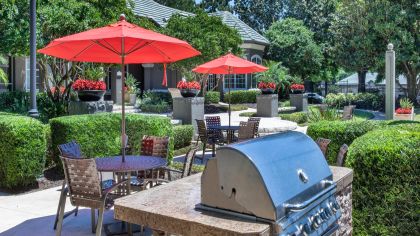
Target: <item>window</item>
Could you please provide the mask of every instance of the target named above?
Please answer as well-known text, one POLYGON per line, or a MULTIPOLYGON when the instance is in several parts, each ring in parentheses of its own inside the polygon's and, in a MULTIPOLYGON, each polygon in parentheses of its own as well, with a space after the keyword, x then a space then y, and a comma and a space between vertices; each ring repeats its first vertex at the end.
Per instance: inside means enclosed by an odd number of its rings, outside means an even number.
MULTIPOLYGON (((251 58, 251 62, 255 63, 259 65, 263 64, 262 63, 262 58, 258 55, 253 55, 251 58)), ((251 88, 256 88, 257 86, 257 82, 255 74, 251 74, 251 88)))
POLYGON ((218 75, 210 74, 208 78, 207 85, 207 91, 211 91, 212 90, 216 87, 217 83, 217 81, 219 77, 218 75))
POLYGON ((229 85, 231 89, 246 89, 246 75, 244 74, 230 74, 232 75, 227 75, 225 76, 224 85, 224 89, 229 89, 229 85))
MULTIPOLYGON (((29 57, 25 59, 25 90, 28 91, 30 90, 30 59, 29 57)), ((36 89, 39 90, 40 86, 40 74, 38 66, 36 68, 36 89)))

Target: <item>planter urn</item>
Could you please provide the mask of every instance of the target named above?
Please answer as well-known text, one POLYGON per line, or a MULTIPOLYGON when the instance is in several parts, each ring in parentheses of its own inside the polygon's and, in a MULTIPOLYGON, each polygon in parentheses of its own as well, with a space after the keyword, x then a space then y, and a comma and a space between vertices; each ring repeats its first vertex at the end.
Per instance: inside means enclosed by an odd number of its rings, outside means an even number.
POLYGON ((185 98, 194 97, 196 97, 197 93, 198 95, 199 90, 195 89, 180 89, 181 96, 185 98))
POLYGON ((296 111, 308 111, 308 99, 307 94, 302 94, 303 93, 299 94, 290 94, 290 103, 292 107, 296 107, 296 111))
POLYGON ((104 95, 106 91, 104 90, 78 90, 77 93, 79 100, 85 102, 98 101, 102 100, 104 95))

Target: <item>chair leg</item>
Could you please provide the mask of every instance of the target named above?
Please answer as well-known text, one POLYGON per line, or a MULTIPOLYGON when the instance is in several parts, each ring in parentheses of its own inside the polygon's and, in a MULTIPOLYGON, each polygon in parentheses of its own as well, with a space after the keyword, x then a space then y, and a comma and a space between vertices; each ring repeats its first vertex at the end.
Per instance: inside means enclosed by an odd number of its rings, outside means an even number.
POLYGON ((98 223, 97 221, 96 230, 96 236, 101 236, 102 225, 103 223, 104 207, 105 209, 104 203, 99 210, 98 223))
POLYGON ((78 205, 75 209, 75 216, 79 215, 78 214, 78 205))
POLYGON ((62 226, 64 217, 64 213, 66 201, 64 199, 61 204, 59 208, 60 208, 59 215, 58 223, 57 225, 58 227, 56 231, 56 236, 61 236, 62 226))
POLYGON ((57 209, 57 211, 56 215, 53 229, 56 230, 58 221, 59 215, 61 209, 60 208, 62 204, 63 198, 65 202, 65 200, 67 192, 65 190, 65 183, 64 181, 62 187, 59 201, 57 209))
POLYGON ((212 147, 212 157, 215 157, 215 146, 216 146, 213 142, 212 147))
POLYGON ((204 161, 205 156, 205 152, 207 143, 205 142, 203 142, 203 148, 202 161, 204 161))
POLYGON ((93 208, 91 208, 91 227, 92 233, 95 233, 96 227, 95 213, 95 209, 93 208))

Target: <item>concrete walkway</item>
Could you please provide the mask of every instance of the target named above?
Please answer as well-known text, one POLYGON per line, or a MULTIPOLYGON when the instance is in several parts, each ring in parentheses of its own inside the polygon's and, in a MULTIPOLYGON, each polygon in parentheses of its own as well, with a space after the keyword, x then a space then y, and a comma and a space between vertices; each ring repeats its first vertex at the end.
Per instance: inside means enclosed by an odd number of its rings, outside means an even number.
MULTIPOLYGON (((267 134, 287 131, 291 130, 295 130, 297 128, 297 124, 294 122, 283 120, 279 117, 270 117, 272 118, 263 117, 260 122, 259 131, 262 134, 267 134)), ((239 125, 240 121, 247 121, 249 117, 242 117, 238 115, 245 112, 256 112, 256 109, 248 108, 247 110, 239 111, 231 111, 231 125, 239 125)), ((225 113, 207 114, 206 113, 205 117, 210 116, 220 116, 222 125, 229 125, 229 117, 227 112, 223 112, 225 113)))

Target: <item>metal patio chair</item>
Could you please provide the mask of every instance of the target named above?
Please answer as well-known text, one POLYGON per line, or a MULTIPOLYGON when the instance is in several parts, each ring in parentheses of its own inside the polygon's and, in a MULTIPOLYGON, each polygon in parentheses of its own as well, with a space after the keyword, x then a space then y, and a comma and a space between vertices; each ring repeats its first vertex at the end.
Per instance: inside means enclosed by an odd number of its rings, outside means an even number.
POLYGON ((250 117, 249 119, 248 117, 248 122, 255 122, 254 138, 255 137, 259 137, 259 126, 261 119, 262 118, 256 117, 250 117))
POLYGON ((256 122, 247 122, 241 121, 239 126, 238 136, 238 140, 239 142, 247 140, 252 139, 255 137, 255 132, 256 122))
MULTIPOLYGON (((94 159, 80 159, 70 158, 62 156, 61 158, 65 175, 66 182, 68 187, 65 192, 69 194, 71 204, 77 207, 81 206, 84 207, 91 208, 91 222, 92 232, 99 236, 101 235, 104 210, 111 207, 113 204, 113 198, 111 198, 111 193, 119 187, 127 183, 128 180, 115 184, 104 190, 102 188, 99 173, 96 167, 96 163, 94 159), (98 221, 95 220, 95 210, 98 209, 98 221)), ((62 227, 64 216, 64 212, 66 201, 62 201, 61 203, 59 215, 58 226, 56 233, 57 236, 61 236, 62 227)), ((114 195, 115 199, 118 195, 114 195)))
POLYGON ((344 166, 346 160, 348 149, 349 148, 348 145, 344 144, 340 147, 340 149, 337 156, 337 161, 336 165, 339 166, 344 166))
POLYGON ((197 157, 197 158, 201 159, 202 163, 204 162, 206 148, 208 144, 212 146, 212 157, 216 156, 215 155, 215 152, 216 144, 219 144, 219 135, 208 131, 206 127, 206 122, 205 124, 204 120, 200 120, 196 119, 197 126, 198 130, 198 141, 201 141, 203 145, 203 153, 201 158, 197 157))
POLYGON ((343 120, 351 120, 353 117, 353 113, 355 109, 356 106, 352 105, 348 105, 350 106, 344 106, 342 116, 341 120, 342 119, 343 120))

